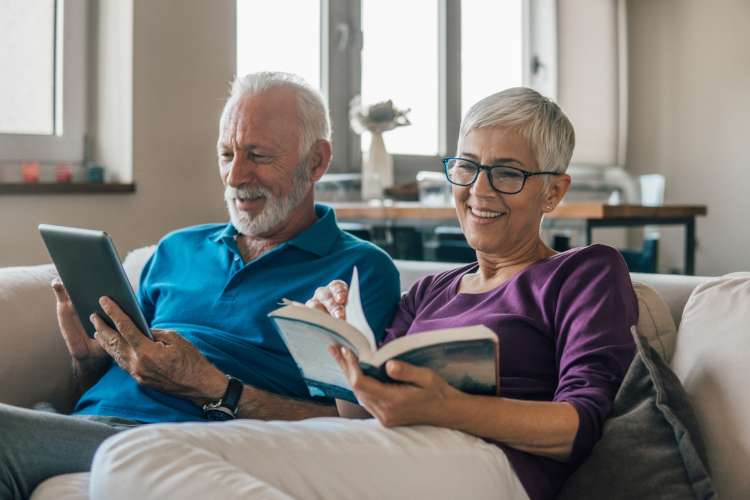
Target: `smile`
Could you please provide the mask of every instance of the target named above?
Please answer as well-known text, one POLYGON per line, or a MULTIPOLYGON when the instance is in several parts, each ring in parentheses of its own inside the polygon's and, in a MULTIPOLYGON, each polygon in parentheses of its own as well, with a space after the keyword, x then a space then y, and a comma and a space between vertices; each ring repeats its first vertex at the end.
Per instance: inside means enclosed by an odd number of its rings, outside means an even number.
POLYGON ((470 212, 473 216, 478 218, 487 220, 496 219, 506 214, 504 212, 499 212, 483 209, 479 209, 470 205, 468 208, 470 212))
POLYGON ((235 199, 240 202, 254 201, 263 198, 262 194, 257 196, 251 197, 247 197, 237 196, 235 199))

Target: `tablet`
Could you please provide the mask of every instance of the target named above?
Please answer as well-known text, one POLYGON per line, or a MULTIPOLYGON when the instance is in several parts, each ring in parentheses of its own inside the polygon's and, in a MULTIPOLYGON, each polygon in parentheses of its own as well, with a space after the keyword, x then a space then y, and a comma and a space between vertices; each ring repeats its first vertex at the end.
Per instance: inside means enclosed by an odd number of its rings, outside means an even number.
POLYGON ((146 336, 153 340, 151 332, 138 304, 129 281, 123 269, 113 243, 107 233, 100 231, 42 224, 38 227, 45 244, 71 299, 73 305, 87 334, 93 338, 95 329, 88 318, 92 313, 96 313, 110 326, 116 329, 112 321, 101 308, 98 301, 101 296, 108 296, 116 302, 146 336))

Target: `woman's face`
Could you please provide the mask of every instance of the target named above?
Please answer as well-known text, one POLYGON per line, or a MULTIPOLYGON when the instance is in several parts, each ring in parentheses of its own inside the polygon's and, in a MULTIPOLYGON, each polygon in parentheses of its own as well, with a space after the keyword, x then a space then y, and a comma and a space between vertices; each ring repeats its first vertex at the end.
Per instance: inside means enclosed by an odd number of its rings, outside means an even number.
MULTIPOLYGON (((452 189, 459 221, 464 234, 470 246, 479 252, 505 256, 521 250, 539 237, 539 227, 543 213, 551 211, 562 197, 569 183, 569 176, 534 176, 528 178, 522 190, 515 194, 504 194, 494 190, 490 184, 486 172, 482 171, 473 185, 465 187, 453 185, 452 189), (546 190, 544 177, 548 178, 549 186, 546 190)), ((463 138, 457 156, 472 160, 482 165, 492 166, 499 165, 511 166, 529 172, 538 172, 539 168, 529 143, 519 134, 511 129, 489 127, 472 130, 463 138)))

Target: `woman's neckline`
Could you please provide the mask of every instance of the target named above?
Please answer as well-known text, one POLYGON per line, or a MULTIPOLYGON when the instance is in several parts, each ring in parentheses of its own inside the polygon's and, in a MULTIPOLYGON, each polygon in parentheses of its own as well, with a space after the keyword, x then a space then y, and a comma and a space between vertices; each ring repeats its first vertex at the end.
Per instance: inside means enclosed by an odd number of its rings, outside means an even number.
POLYGON ((517 279, 531 269, 543 263, 545 263, 566 252, 559 252, 535 261, 522 269, 509 278, 489 290, 478 292, 465 292, 459 291, 460 286, 463 279, 468 273, 475 272, 479 269, 479 263, 477 262, 473 263, 470 267, 461 273, 453 285, 453 291, 454 295, 475 296, 487 295, 498 291, 517 279))

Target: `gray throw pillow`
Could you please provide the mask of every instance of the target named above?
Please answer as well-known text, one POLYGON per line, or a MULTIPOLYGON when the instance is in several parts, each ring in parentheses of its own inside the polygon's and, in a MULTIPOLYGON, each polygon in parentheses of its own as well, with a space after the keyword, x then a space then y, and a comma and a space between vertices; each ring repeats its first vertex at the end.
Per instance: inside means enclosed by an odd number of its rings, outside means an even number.
POLYGON ((633 332, 638 350, 615 398, 612 412, 604 425, 601 439, 595 446, 590 455, 564 484, 558 500, 642 499, 679 500, 692 499, 713 500, 717 498, 709 475, 705 450, 696 419, 680 381, 646 340, 633 332))

